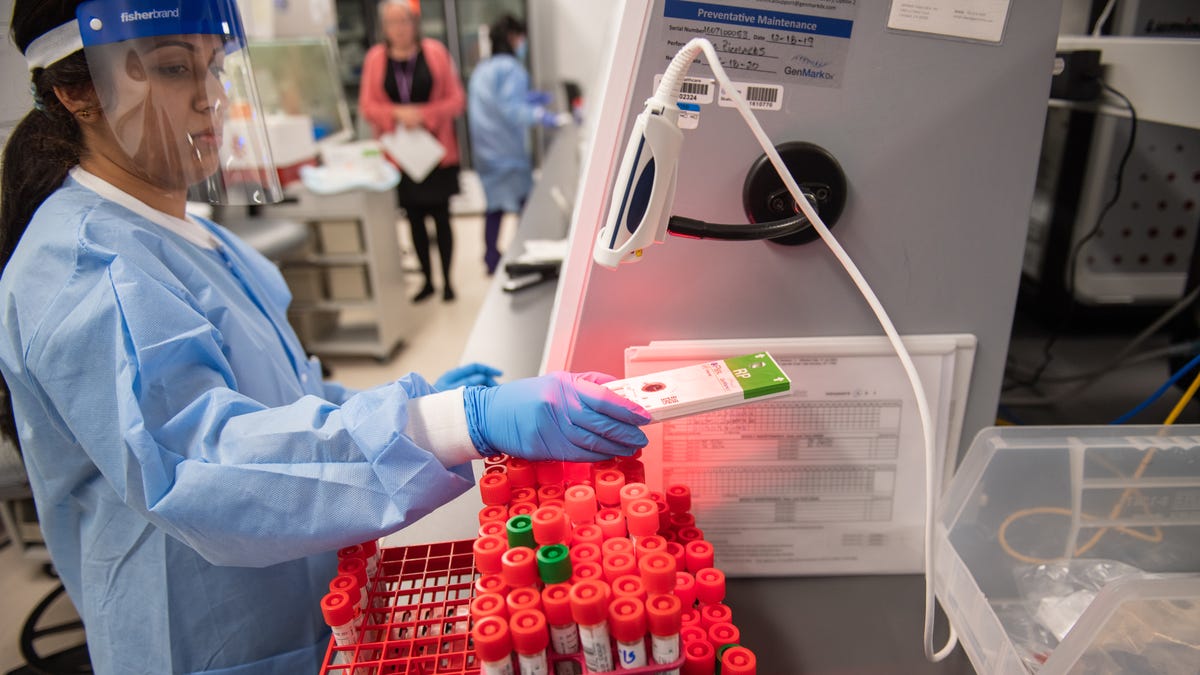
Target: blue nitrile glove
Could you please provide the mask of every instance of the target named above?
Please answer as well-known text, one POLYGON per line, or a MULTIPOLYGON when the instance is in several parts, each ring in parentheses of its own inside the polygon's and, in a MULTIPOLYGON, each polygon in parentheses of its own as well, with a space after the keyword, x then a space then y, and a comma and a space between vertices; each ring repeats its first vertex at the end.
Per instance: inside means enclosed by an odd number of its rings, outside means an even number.
POLYGON ((479 385, 491 387, 497 385, 495 378, 502 375, 502 371, 480 363, 471 363, 449 370, 437 379, 433 386, 439 391, 443 391, 460 387, 479 385))
POLYGON ((538 107, 534 113, 536 122, 544 127, 553 128, 558 128, 572 121, 571 115, 563 113, 557 113, 538 107))
POLYGON ((529 460, 600 461, 616 456, 628 456, 647 443, 647 438, 638 426, 649 423, 651 418, 641 407, 600 385, 615 378, 599 373, 573 374, 559 371, 535 378, 524 379, 494 387, 467 387, 463 393, 470 437, 478 450, 485 456, 501 453, 529 460))
POLYGON ((552 95, 547 92, 535 90, 529 90, 526 96, 526 100, 529 104, 537 106, 548 106, 552 101, 552 95))

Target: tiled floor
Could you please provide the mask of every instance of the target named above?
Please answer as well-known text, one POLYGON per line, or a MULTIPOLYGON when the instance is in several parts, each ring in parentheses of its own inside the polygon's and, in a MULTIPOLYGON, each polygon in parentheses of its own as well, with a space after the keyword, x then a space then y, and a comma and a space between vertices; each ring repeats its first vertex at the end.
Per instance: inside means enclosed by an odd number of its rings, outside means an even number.
MULTIPOLYGON (((405 344, 390 362, 382 365, 372 358, 350 358, 326 359, 333 372, 333 379, 352 387, 363 388, 383 383, 412 371, 418 372, 432 380, 449 368, 458 365, 462 351, 491 279, 486 276, 482 258, 482 217, 457 215, 454 219, 455 247, 452 276, 457 297, 453 303, 442 303, 440 294, 414 308, 415 326, 405 344)), ((3 600, 0 611, 0 674, 8 673, 24 664, 18 648, 20 631, 31 609, 56 586, 57 582, 43 574, 41 561, 24 557, 10 544, 0 551, 0 596, 3 600)), ((52 622, 64 621, 72 617, 69 603, 57 602, 48 617, 52 622)), ((516 219, 510 216, 505 222, 501 237, 502 242, 509 241, 516 219)), ((409 274, 410 295, 418 290, 422 281, 419 271, 409 274)), ((401 242, 409 241, 407 223, 400 222, 401 242)), ((405 268, 416 269, 415 257, 405 255, 405 268)), ((52 642, 41 646, 50 652, 57 648, 52 642)))

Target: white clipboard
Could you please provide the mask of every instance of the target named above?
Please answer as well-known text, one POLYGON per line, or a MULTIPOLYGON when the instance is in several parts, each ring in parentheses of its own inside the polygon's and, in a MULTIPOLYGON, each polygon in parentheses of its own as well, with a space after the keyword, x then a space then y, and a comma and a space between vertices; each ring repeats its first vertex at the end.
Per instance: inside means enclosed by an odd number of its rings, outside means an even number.
MULTIPOLYGON (((648 484, 654 489, 676 482, 690 485, 696 524, 715 545, 719 567, 731 576, 916 573, 922 569, 924 458, 921 431, 910 386, 888 340, 882 336, 657 341, 625 350, 625 376, 629 377, 714 358, 726 358, 758 349, 768 350, 793 382, 789 396, 644 427, 650 442, 643 454, 648 484)), ((951 473, 961 431, 976 342, 970 334, 903 336, 928 395, 935 428, 936 476, 951 473)))
POLYGON ((406 128, 401 125, 391 132, 381 136, 379 140, 385 151, 400 167, 405 174, 416 183, 422 183, 445 156, 445 150, 435 137, 422 127, 406 128))

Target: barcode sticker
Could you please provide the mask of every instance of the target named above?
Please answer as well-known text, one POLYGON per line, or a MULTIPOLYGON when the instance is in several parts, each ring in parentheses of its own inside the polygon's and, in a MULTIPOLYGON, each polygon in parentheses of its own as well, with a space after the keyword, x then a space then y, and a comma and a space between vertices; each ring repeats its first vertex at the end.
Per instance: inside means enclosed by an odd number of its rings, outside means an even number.
MULTIPOLYGON (((753 110, 778 110, 782 109, 783 87, 779 85, 775 85, 740 83, 733 83, 736 90, 741 93, 753 110)), ((726 91, 722 88, 718 102, 721 107, 734 107, 733 99, 728 96, 726 91)))
MULTIPOLYGON (((686 103, 708 104, 712 103, 714 98, 713 91, 715 84, 715 80, 711 78, 691 77, 685 77, 681 86, 678 101, 686 103)), ((658 73, 654 80, 654 88, 658 88, 662 75, 658 73)))

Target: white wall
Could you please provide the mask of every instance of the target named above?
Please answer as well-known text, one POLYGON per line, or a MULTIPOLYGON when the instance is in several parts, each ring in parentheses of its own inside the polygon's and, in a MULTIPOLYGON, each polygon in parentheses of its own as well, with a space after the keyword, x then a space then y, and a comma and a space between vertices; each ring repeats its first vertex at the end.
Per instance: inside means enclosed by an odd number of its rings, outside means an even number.
POLYGON ((623 3, 618 0, 529 0, 529 25, 534 85, 540 89, 562 96, 562 82, 569 79, 576 82, 582 87, 589 110, 603 83, 609 41, 613 39, 613 31, 623 3))

